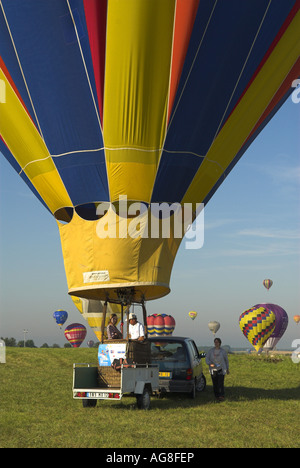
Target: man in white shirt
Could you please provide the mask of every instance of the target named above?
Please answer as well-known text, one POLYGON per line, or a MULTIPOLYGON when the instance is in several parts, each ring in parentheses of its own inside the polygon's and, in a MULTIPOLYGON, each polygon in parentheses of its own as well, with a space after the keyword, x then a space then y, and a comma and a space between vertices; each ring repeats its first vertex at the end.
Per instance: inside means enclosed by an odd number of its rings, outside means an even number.
POLYGON ((129 316, 129 338, 134 340, 143 341, 145 337, 144 327, 141 323, 137 321, 137 317, 134 313, 130 313, 129 316))

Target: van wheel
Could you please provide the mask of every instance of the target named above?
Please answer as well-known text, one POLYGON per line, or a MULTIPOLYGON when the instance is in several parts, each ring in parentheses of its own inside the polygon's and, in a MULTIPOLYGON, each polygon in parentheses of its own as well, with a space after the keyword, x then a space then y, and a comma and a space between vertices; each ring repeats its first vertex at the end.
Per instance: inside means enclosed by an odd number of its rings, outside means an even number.
POLYGON ((196 390, 197 392, 201 392, 205 390, 206 386, 206 379, 204 375, 202 374, 198 380, 197 379, 196 386, 196 390))
POLYGON ((150 407, 150 393, 148 389, 149 388, 144 388, 143 394, 136 395, 137 405, 138 408, 141 409, 148 410, 150 407))

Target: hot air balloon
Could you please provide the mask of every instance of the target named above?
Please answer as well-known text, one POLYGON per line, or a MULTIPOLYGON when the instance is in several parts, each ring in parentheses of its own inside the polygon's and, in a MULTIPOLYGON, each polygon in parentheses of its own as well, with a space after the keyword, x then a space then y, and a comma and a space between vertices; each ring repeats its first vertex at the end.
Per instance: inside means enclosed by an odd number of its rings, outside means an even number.
POLYGON ((62 326, 66 321, 68 317, 68 313, 66 311, 62 310, 58 310, 53 313, 53 318, 54 318, 56 322, 60 327, 61 328, 62 326))
POLYGON ((59 0, 2 0, 0 12, 0 81, 5 93, 1 94, 0 150, 29 187, 56 219, 60 234, 69 295, 87 299, 121 303, 125 294, 126 301, 142 303, 168 295, 172 266, 184 233, 199 211, 198 203, 206 204, 252 142, 292 92, 291 82, 299 76, 299 20, 297 0, 238 2, 234 1, 164 0, 70 0, 66 2, 59 0), (179 215, 174 215, 174 204, 179 208, 179 215), (154 233, 150 232, 152 221, 156 228, 154 233), (164 229, 166 221, 170 223, 169 231, 164 229), (190 211, 189 221, 183 216, 190 211))
MULTIPOLYGON (((97 338, 101 342, 102 340, 102 324, 104 312, 104 302, 97 300, 90 300, 73 296, 71 296, 73 301, 75 305, 94 332, 97 338)), ((110 319, 110 314, 115 313, 118 318, 116 325, 120 322, 121 318, 121 305, 113 303, 109 303, 107 306, 107 311, 105 319, 104 332, 104 339, 106 336, 106 328, 110 319)))
POLYGON ((294 318, 294 321, 298 324, 300 321, 300 315, 294 315, 293 320, 294 318))
POLYGON ((176 324, 175 319, 171 315, 163 314, 154 314, 147 317, 147 328, 149 336, 171 336, 175 328, 176 324))
POLYGON ((283 308, 278 305, 274 304, 267 303, 265 304, 258 304, 253 307, 263 307, 268 309, 272 311, 275 315, 275 328, 274 330, 266 342, 263 348, 265 350, 270 350, 274 349, 277 344, 282 337, 286 330, 288 325, 288 316, 286 312, 283 308))
POLYGON ((220 323, 216 321, 210 321, 208 324, 208 326, 209 330, 213 333, 214 337, 217 331, 218 331, 220 327, 220 323))
POLYGON ((263 347, 271 335, 274 331, 275 327, 275 314, 270 310, 265 307, 259 306, 254 306, 240 315, 239 322, 240 327, 244 335, 254 347, 256 351, 260 351, 263 347))
POLYGON ((273 283, 274 282, 270 279, 265 279, 263 282, 264 287, 268 290, 270 289, 273 283))
POLYGON ((190 311, 188 315, 189 315, 189 316, 193 321, 197 316, 197 312, 195 311, 190 311))
POLYGON ((66 328, 64 332, 65 336, 70 343, 71 343, 72 347, 77 348, 75 347, 80 347, 86 336, 87 331, 85 326, 81 324, 77 323, 73 323, 67 327, 66 328))

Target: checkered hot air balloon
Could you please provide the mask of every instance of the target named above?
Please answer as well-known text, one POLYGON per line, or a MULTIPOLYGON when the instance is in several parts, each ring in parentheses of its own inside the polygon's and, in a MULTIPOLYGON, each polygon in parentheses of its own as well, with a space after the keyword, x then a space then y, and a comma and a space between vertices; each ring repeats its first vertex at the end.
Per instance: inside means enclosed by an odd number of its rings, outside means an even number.
POLYGON ((154 314, 147 317, 147 327, 149 336, 171 336, 175 328, 176 323, 174 318, 170 315, 164 314, 154 314))
POLYGON ((254 306, 241 314, 239 320, 239 324, 242 331, 244 335, 254 347, 258 351, 262 348, 275 329, 275 314, 270 310, 264 307, 260 306, 254 306))
POLYGON ((86 336, 87 332, 86 327, 83 325, 78 323, 74 323, 66 327, 66 328, 64 333, 66 338, 74 348, 79 347, 80 347, 86 336))

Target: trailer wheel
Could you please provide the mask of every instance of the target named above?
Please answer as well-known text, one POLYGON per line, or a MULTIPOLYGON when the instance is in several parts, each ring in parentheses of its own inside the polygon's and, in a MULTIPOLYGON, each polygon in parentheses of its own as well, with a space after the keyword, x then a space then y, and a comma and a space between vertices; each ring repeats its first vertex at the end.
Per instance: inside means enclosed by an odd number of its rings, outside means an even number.
POLYGON ((148 410, 150 407, 150 393, 148 388, 146 387, 145 386, 143 393, 144 394, 140 394, 136 395, 137 405, 138 408, 141 409, 148 410))
POLYGON ((82 402, 84 408, 91 407, 96 407, 97 403, 97 399, 83 399, 82 402))

